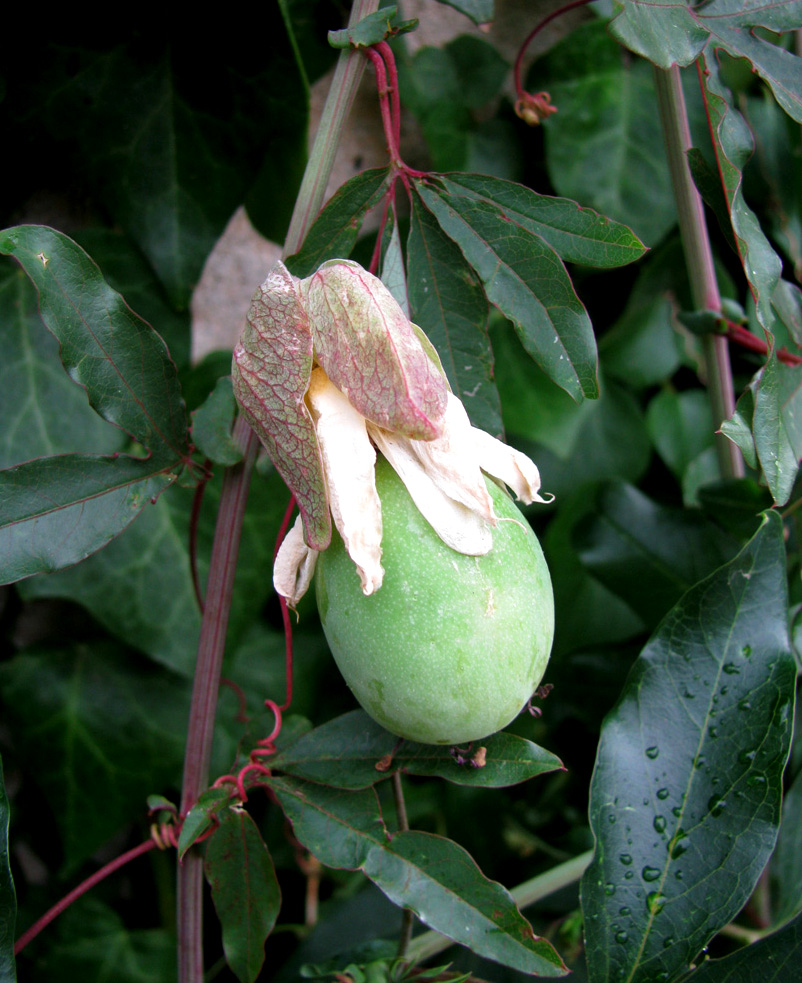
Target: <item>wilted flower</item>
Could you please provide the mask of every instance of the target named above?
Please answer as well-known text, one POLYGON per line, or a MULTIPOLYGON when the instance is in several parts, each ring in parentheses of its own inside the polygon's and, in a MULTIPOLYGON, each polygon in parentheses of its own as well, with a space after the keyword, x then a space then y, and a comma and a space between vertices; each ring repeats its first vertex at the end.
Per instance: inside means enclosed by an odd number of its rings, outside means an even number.
POLYGON ((451 393, 435 350, 418 327, 411 323, 383 283, 352 261, 337 260, 325 263, 310 277, 298 280, 279 262, 257 292, 233 360, 234 391, 242 409, 298 503, 300 516, 280 547, 274 570, 275 589, 293 605, 303 596, 312 578, 317 554, 329 546, 332 519, 358 572, 366 596, 381 588, 384 570, 381 565, 382 519, 374 472, 377 447, 402 479, 417 507, 447 546, 467 555, 483 555, 492 549, 492 529, 498 522, 481 471, 504 481, 523 502, 541 501, 539 471, 529 458, 471 425, 461 401, 451 393))

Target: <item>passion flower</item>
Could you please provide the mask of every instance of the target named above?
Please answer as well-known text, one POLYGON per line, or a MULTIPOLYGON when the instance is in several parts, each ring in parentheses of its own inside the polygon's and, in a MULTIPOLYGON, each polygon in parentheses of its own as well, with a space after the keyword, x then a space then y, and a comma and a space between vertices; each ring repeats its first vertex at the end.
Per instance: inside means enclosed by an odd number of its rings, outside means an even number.
POLYGON ((554 619, 552 586, 542 550, 528 523, 506 493, 492 482, 486 482, 499 521, 493 533, 493 548, 481 557, 462 554, 445 545, 418 510, 401 480, 382 458, 376 464, 376 481, 383 517, 382 558, 385 574, 381 590, 367 596, 362 592, 341 538, 335 534, 330 547, 319 557, 315 581, 318 606, 326 637, 339 669, 362 707, 381 725, 396 735, 423 743, 452 745, 478 740, 507 726, 518 714, 540 682, 548 662, 553 636, 554 619))

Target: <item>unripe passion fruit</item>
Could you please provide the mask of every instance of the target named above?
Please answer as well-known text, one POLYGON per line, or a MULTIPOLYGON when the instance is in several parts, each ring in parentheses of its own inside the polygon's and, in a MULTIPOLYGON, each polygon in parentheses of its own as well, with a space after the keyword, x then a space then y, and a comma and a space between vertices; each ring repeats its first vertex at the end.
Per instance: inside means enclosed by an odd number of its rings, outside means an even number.
POLYGON ((389 464, 380 457, 376 469, 377 487, 382 504, 384 583, 374 595, 363 596, 356 570, 336 532, 329 548, 319 557, 316 575, 317 600, 325 634, 340 671, 361 705, 378 723, 393 733, 418 742, 449 745, 478 740, 503 728, 520 712, 543 677, 551 649, 554 621, 552 585, 542 551, 530 526, 505 492, 487 480, 499 522, 493 533, 494 548, 486 555, 477 557, 460 554, 445 545, 416 508, 406 489, 389 464))

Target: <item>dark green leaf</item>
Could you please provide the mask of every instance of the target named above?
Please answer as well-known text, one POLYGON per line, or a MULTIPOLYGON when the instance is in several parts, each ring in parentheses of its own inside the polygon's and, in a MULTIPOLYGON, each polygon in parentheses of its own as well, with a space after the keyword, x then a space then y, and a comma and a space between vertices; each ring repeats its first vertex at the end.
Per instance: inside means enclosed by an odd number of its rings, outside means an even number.
POLYGON ((773 3, 759 0, 753 3, 744 3, 739 0, 718 0, 695 7, 686 5, 682 0, 658 0, 648 3, 643 0, 615 0, 614 5, 618 13, 610 26, 612 34, 632 50, 667 70, 675 63, 685 67, 701 55, 710 42, 714 49, 723 48, 733 56, 747 58, 755 72, 767 82, 780 105, 797 121, 802 122, 802 61, 789 52, 765 39, 753 28, 762 26, 772 32, 779 33, 802 27, 802 12, 797 2, 773 3))
POLYGON ((57 980, 61 983, 107 983, 110 979, 118 983, 159 983, 175 978, 176 940, 172 933, 164 929, 127 930, 120 915, 90 892, 68 908, 47 931, 50 936, 57 934, 56 942, 35 965, 34 980, 39 983, 57 980))
POLYGON ((398 746, 398 739, 382 728, 362 711, 357 710, 329 722, 304 735, 284 752, 271 760, 271 768, 314 782, 344 789, 367 788, 398 770, 407 774, 437 776, 461 785, 500 787, 511 785, 561 767, 561 762, 555 756, 525 739, 501 732, 484 740, 486 750, 485 765, 481 768, 458 764, 447 748, 405 741, 398 746))
POLYGON ((16 918, 16 897, 13 879, 9 863, 9 844, 8 840, 9 818, 9 805, 6 793, 1 758, 0 759, 0 979, 5 983, 14 983, 16 977, 14 949, 16 918))
POLYGON ((499 437, 502 430, 500 401, 493 379, 493 362, 487 331, 488 304, 474 274, 455 244, 444 235, 430 213, 414 199, 408 246, 408 288, 413 320, 423 329, 437 350, 453 390, 463 402, 473 425, 499 437))
POLYGON ((0 418, 3 422, 0 438, 0 467, 4 468, 38 457, 78 450, 102 454, 122 450, 126 435, 111 427, 90 409, 85 393, 68 378, 60 362, 57 342, 45 327, 38 313, 36 292, 26 275, 9 260, 3 260, 0 266, 0 334, 2 338, 3 358, 0 367, 0 418))
POLYGON ((780 363, 774 351, 767 361, 758 379, 754 400, 755 406, 752 428, 758 457, 775 501, 779 506, 785 504, 790 497, 802 457, 802 366, 790 366, 780 363))
POLYGON ((575 541, 579 557, 588 570, 608 588, 625 600, 650 626, 654 626, 691 586, 732 557, 738 548, 739 543, 696 511, 674 509, 658 504, 630 485, 612 483, 601 487, 595 499, 596 511, 587 517, 575 532, 575 541))
POLYGON ((582 893, 590 980, 627 979, 633 983, 676 978, 721 927, 733 918, 748 899, 775 843, 780 813, 782 775, 791 736, 795 666, 788 639, 784 549, 781 518, 770 512, 756 535, 736 558, 686 593, 643 650, 618 704, 605 720, 591 790, 590 822, 596 839, 596 855, 583 880, 582 893))
MULTIPOLYGON (((718 225, 731 248, 737 252, 737 246, 734 239, 727 198, 722 187, 721 177, 717 169, 705 157, 698 148, 691 148, 687 153, 688 164, 696 187, 703 200, 712 211, 716 218, 718 225)), ((709 330, 715 330, 712 326, 709 330)))
POLYGON ((748 466, 754 469, 758 469, 758 459, 754 436, 752 430, 754 414, 754 396, 753 387, 749 386, 742 394, 737 402, 734 414, 730 419, 723 421, 720 427, 720 432, 734 442, 740 449, 748 466))
POLYGON ((648 245, 656 245, 676 222, 676 212, 666 161, 651 66, 627 55, 606 32, 606 25, 597 20, 574 31, 536 63, 534 87, 547 86, 559 111, 545 121, 546 159, 550 180, 559 195, 579 201, 632 228, 637 236, 648 245))
POLYGON ((204 866, 206 877, 211 886, 214 905, 223 930, 223 945, 228 965, 242 983, 252 983, 258 976, 264 961, 264 944, 274 925, 281 905, 281 895, 271 857, 256 825, 248 813, 239 808, 230 808, 207 844, 204 866))
POLYGON ((109 287, 95 263, 76 243, 51 229, 38 226, 19 226, 0 233, 0 251, 17 259, 36 287, 42 319, 59 342, 61 360, 72 379, 86 390, 90 405, 106 420, 122 429, 164 463, 175 463, 187 453, 186 420, 176 371, 161 337, 129 308, 121 296, 109 287))
POLYGON ((440 2, 457 10, 472 20, 478 25, 488 23, 494 19, 494 0, 440 0, 440 2))
POLYGON ((375 12, 367 15, 354 25, 341 30, 330 31, 328 35, 329 44, 336 49, 371 47, 396 35, 406 33, 415 29, 418 23, 416 19, 405 21, 397 21, 397 5, 388 5, 375 12))
POLYGON ((781 923, 802 914, 802 781, 798 774, 783 802, 782 822, 775 852, 772 858, 770 870, 772 883, 776 896, 773 914, 776 923, 781 923))
POLYGON ((359 173, 343 185, 327 203, 310 228, 298 253, 288 258, 286 264, 293 275, 303 278, 312 274, 324 261, 334 258, 348 258, 356 240, 367 212, 378 204, 388 191, 389 168, 377 168, 359 173))
POLYGON ((50 573, 75 564, 104 547, 123 530, 172 483, 175 477, 152 459, 144 460, 122 456, 113 459, 76 455, 64 455, 36 460, 0 472, 0 567, 3 582, 9 583, 40 573, 50 573))
POLYGON ((183 860, 186 853, 195 842, 215 826, 215 822, 219 815, 231 800, 231 788, 222 786, 211 788, 202 793, 197 801, 191 808, 182 824, 178 842, 178 853, 179 861, 183 860))
POLYGON ((423 832, 399 832, 389 839, 372 791, 345 792, 289 779, 272 779, 271 784, 300 841, 327 866, 351 869, 361 868, 395 904, 410 907, 425 924, 483 956, 528 973, 555 976, 563 975, 566 968, 547 941, 536 937, 502 885, 486 880, 468 854, 453 842, 423 832))
POLYGON ((751 134, 742 116, 728 102, 727 91, 722 85, 715 62, 704 58, 703 88, 718 167, 742 264, 756 301, 758 318, 764 329, 771 330, 773 318, 771 301, 781 273, 781 262, 762 230, 757 218, 744 199, 742 185, 743 178, 742 171, 753 149, 751 134))
POLYGON ((647 410, 646 423, 653 443, 662 460, 680 481, 693 460, 707 448, 713 446, 714 430, 707 395, 700 390, 689 390, 679 393, 665 389, 651 401, 647 410))
MULTIPOLYGON (((73 568, 27 582, 22 589, 25 597, 61 597, 76 601, 88 609, 110 633, 184 676, 193 674, 200 628, 200 612, 192 582, 189 548, 193 489, 175 487, 169 496, 161 497, 131 528, 104 549, 73 568)), ((227 641, 231 650, 272 592, 271 578, 273 546, 286 505, 284 485, 275 472, 267 479, 253 477, 244 520, 227 641)), ((207 580, 222 479, 220 474, 206 485, 197 534, 197 561, 201 589, 207 580)))
POLYGON ((165 291, 146 259, 123 233, 106 229, 92 228, 79 230, 75 236, 76 241, 97 263, 109 285, 124 297, 127 304, 157 331, 164 341, 172 359, 180 370, 190 363, 191 319, 189 311, 177 311, 170 305, 165 291))
POLYGON ((214 389, 203 404, 192 415, 192 439, 199 451, 215 463, 226 466, 232 466, 242 459, 242 449, 236 444, 231 435, 233 425, 236 415, 236 405, 230 377, 223 377, 218 380, 214 389))
POLYGON ((147 795, 168 784, 176 785, 180 777, 190 693, 183 682, 135 663, 115 645, 78 645, 71 651, 46 651, 16 657, 2 666, 0 682, 6 721, 27 735, 17 750, 46 795, 57 823, 63 845, 66 873, 74 870, 112 835, 139 815, 144 816, 147 795))
POLYGON ((486 175, 468 174, 442 175, 441 181, 447 192, 457 195, 468 195, 497 206, 507 218, 548 242, 559 254, 564 261, 593 267, 610 268, 625 265, 638 259, 645 253, 645 247, 629 228, 573 201, 538 194, 525 186, 486 175))
POLYGON ((799 976, 799 957, 802 950, 802 915, 776 932, 722 959, 715 959, 704 962, 692 976, 694 983, 796 983, 799 976))
POLYGON ((577 400, 584 396, 595 397, 598 393, 595 340, 588 315, 575 293, 570 278, 557 253, 543 239, 511 221, 498 206, 471 197, 441 194, 434 186, 418 183, 416 187, 422 201, 435 217, 446 235, 454 241, 482 281, 487 297, 515 326, 525 348, 551 378, 577 400))

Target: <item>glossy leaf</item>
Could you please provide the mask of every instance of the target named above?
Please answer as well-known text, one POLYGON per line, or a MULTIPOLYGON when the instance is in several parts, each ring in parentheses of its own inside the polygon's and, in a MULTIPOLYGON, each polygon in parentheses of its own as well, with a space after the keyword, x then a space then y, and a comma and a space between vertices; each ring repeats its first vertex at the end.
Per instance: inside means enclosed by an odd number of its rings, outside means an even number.
POLYGON ((233 394, 230 377, 223 377, 218 380, 214 390, 210 393, 205 402, 192 414, 192 439, 199 451, 215 463, 231 467, 242 459, 242 450, 234 441, 231 433, 236 415, 236 402, 233 394))
POLYGON ((765 39, 754 29, 761 26, 777 34, 802 27, 802 13, 797 2, 776 3, 766 2, 743 3, 739 0, 716 0, 695 9, 678 0, 658 0, 654 3, 641 0, 615 0, 614 7, 617 13, 610 25, 611 33, 632 50, 665 69, 676 63, 682 66, 689 65, 708 48, 723 48, 734 57, 748 58, 754 71, 768 83, 776 99, 789 115, 802 123, 802 61, 789 52, 765 39))
POLYGON ((9 860, 9 844, 8 833, 10 817, 8 800, 5 789, 2 764, 0 757, 0 979, 7 983, 13 983, 16 979, 14 949, 16 918, 16 895, 9 860))
POLYGON ((498 206, 470 197, 443 194, 432 186, 419 182, 415 188, 423 203, 435 217, 444 233, 458 245, 466 260, 482 281, 488 300, 513 322, 525 348, 551 378, 578 401, 584 396, 595 397, 598 393, 595 340, 587 313, 575 293, 567 272, 557 252, 540 237, 511 221, 498 206))
POLYGON ((758 533, 735 558, 685 594, 644 649, 629 678, 620 701, 605 720, 591 790, 590 820, 596 841, 595 859, 583 878, 582 897, 591 981, 625 979, 634 982, 676 977, 748 900, 773 848, 779 823, 783 769, 788 752, 792 725, 795 666, 788 639, 782 522, 776 513, 768 513, 758 533))
POLYGON ((141 666, 113 645, 77 645, 70 651, 40 650, 35 654, 19 655, 2 665, 0 688, 4 704, 4 718, 14 727, 24 727, 26 722, 36 721, 17 752, 32 771, 50 805, 62 840, 66 874, 73 871, 109 838, 138 815, 145 817, 146 796, 162 787, 179 783, 190 693, 183 682, 141 666))
POLYGON ((123 530, 142 509, 177 477, 174 472, 187 454, 186 418, 175 368, 160 337, 129 309, 121 297, 108 287, 97 267, 74 242, 48 228, 24 225, 0 234, 0 251, 14 255, 37 287, 41 317, 59 342, 61 360, 74 381, 85 388, 91 405, 99 415, 131 436, 150 452, 146 459, 83 458, 76 455, 32 461, 0 473, 0 545, 5 576, 11 580, 71 565, 98 549, 123 530))
POLYGON ((223 932, 223 945, 228 965, 242 983, 252 983, 258 976, 264 961, 264 944, 274 925, 281 905, 281 895, 272 860, 256 824, 248 813, 238 808, 230 808, 221 818, 221 822, 207 844, 204 865, 205 874, 212 890, 212 897, 223 932))
POLYGON ((773 352, 760 374, 754 396, 754 416, 752 427, 756 451, 774 499, 778 505, 786 504, 791 494, 802 455, 802 367, 782 365, 773 352))
POLYGON ((746 463, 753 469, 758 469, 758 459, 752 427, 754 415, 754 382, 753 385, 744 390, 738 400, 732 417, 722 422, 720 432, 734 442, 740 449, 746 463))
MULTIPOLYGON (((175 488, 105 549, 72 568, 27 581, 21 590, 26 598, 62 597, 83 605, 112 634, 181 675, 190 676, 194 670, 200 627, 200 611, 192 583, 189 548, 193 489, 175 488)), ((235 646, 272 591, 271 575, 273 546, 289 495, 275 472, 267 479, 253 478, 243 524, 244 529, 229 620, 228 647, 235 646)), ((201 590, 207 579, 222 477, 219 473, 205 488, 197 535, 197 562, 201 590)))
POLYGON ((270 762, 272 768, 303 779, 342 789, 364 789, 389 776, 396 770, 413 775, 435 775, 460 785, 502 787, 515 784, 561 767, 561 762, 552 754, 524 739, 511 734, 499 733, 484 740, 486 764, 480 768, 458 763, 446 748, 405 741, 398 746, 398 739, 378 725, 363 711, 357 710, 337 718, 306 734, 270 762))
POLYGON ((655 625, 689 588, 732 557, 737 550, 739 543, 697 512, 674 509, 658 504, 630 485, 611 483, 602 487, 597 495, 595 512, 583 521, 575 536, 579 557, 588 570, 607 587, 628 602, 647 624, 655 625))
POLYGON ((502 885, 486 880, 468 854, 455 843, 429 834, 411 831, 397 832, 389 840, 373 791, 344 791, 277 777, 270 782, 299 839, 322 863, 336 868, 362 869, 393 902, 411 908, 426 925, 484 956, 531 974, 562 976, 566 970, 550 943, 536 937, 502 885))
POLYGON ((367 212, 378 205, 388 190, 389 168, 376 168, 361 172, 342 185, 326 204, 310 227, 299 252, 288 258, 286 264, 291 273, 298 277, 310 276, 325 260, 349 257, 367 212))
POLYGON ((795 983, 799 975, 799 956, 802 949, 802 915, 777 931, 733 953, 726 958, 706 960, 693 974, 694 983, 795 983))
POLYGON ((646 250, 638 238, 629 228, 571 200, 538 194, 526 186, 486 175, 468 174, 441 175, 441 183, 449 194, 470 196, 497 206, 509 220, 515 222, 534 234, 540 236, 554 248, 565 262, 600 268, 612 268, 628 264, 641 258, 646 250))
POLYGON ((500 400, 493 379, 493 359, 487 332, 488 305, 477 279, 458 248, 441 230, 431 214, 414 198, 408 246, 408 288, 413 320, 423 329, 436 349, 453 390, 463 402, 473 425, 496 436, 502 432, 500 400))
POLYGON ((651 67, 638 59, 630 59, 606 32, 606 24, 598 21, 575 30, 536 63, 532 86, 540 87, 545 79, 558 112, 543 123, 548 174, 558 195, 577 200, 626 225, 649 246, 655 246, 677 221, 667 166, 651 67))
POLYGON ((743 269, 755 297, 758 319, 764 328, 770 330, 774 319, 770 302, 781 275, 781 262, 762 230, 757 218, 743 197, 743 169, 753 150, 752 137, 743 117, 730 105, 715 64, 705 58, 702 62, 703 93, 707 107, 716 158, 743 269))
POLYGON ((38 313, 36 291, 22 270, 9 260, 3 260, 0 266, 0 321, 2 325, 3 357, 0 367, 0 418, 3 422, 0 438, 0 469, 38 457, 65 453, 79 448, 87 452, 112 453, 122 449, 126 435, 110 426, 91 410, 85 393, 69 379, 60 362, 57 342, 45 327, 38 313))

